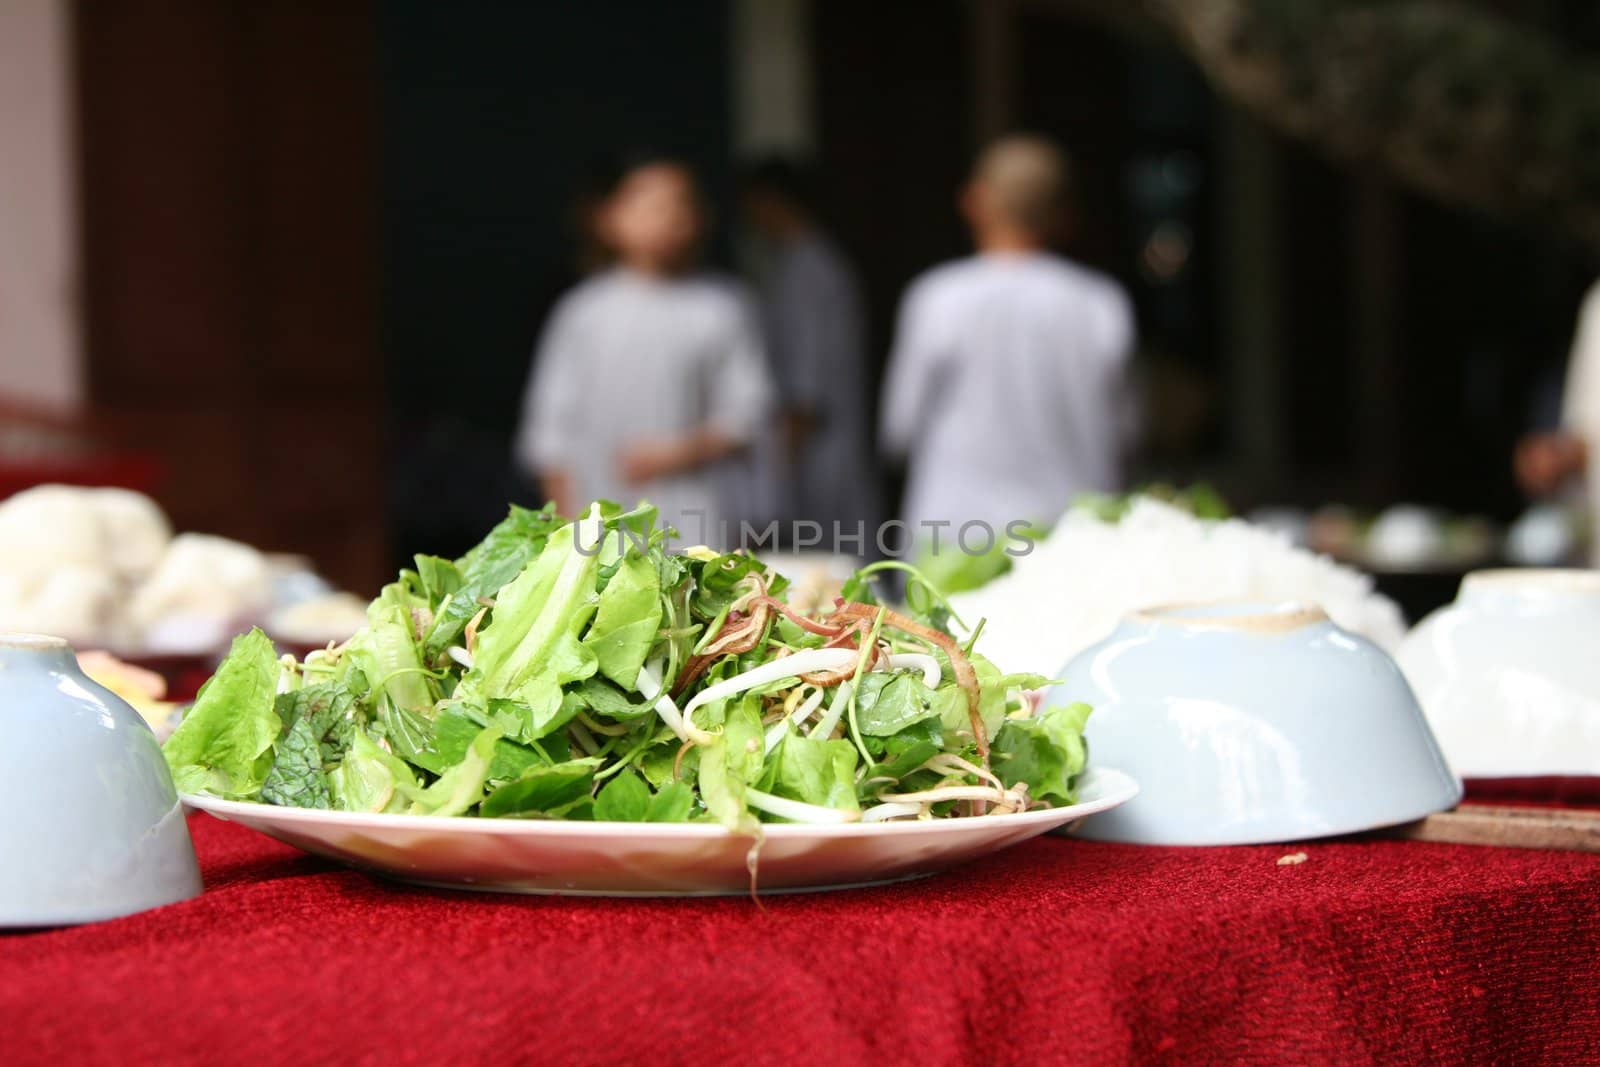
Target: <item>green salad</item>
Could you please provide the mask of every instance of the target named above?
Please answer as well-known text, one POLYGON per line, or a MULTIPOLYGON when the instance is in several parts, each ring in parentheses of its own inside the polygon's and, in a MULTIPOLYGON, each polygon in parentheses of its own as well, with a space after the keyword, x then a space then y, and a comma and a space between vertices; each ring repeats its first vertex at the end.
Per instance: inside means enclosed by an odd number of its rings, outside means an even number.
POLYGON ((1028 693, 1047 683, 1041 675, 1003 673, 972 648, 983 626, 968 633, 933 586, 903 564, 881 563, 858 572, 830 612, 798 613, 785 601, 786 580, 746 553, 670 552, 653 509, 597 502, 580 521, 517 507, 477 546, 457 561, 422 555, 369 605, 367 626, 345 642, 297 659, 280 655, 259 629, 239 637, 164 749, 180 792, 302 808, 422 815, 715 823, 748 833, 764 822, 835 823, 983 815, 1072 803, 1085 760, 1085 704, 1037 710, 1028 693), (903 606, 881 603, 876 580, 887 569, 909 570, 903 606))

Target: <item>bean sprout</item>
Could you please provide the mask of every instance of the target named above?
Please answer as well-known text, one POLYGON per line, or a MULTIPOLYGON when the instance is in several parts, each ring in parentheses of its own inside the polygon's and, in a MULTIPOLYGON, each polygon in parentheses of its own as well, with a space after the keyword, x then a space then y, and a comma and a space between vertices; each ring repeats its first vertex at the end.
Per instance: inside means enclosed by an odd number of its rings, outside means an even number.
POLYGON ((684 707, 682 713, 685 729, 693 728, 692 715, 695 710, 709 703, 727 698, 749 689, 812 671, 834 669, 857 659, 858 651, 849 649, 807 649, 788 657, 767 662, 700 691, 684 707))
POLYGON ((994 801, 1011 808, 1019 808, 1026 805, 1026 794, 983 786, 958 785, 954 786, 943 786, 921 791, 901 794, 881 793, 876 796, 878 800, 887 802, 898 801, 921 803, 935 803, 952 800, 994 801))
POLYGON ((923 813, 923 804, 901 801, 883 803, 867 808, 862 812, 860 821, 866 823, 918 816, 923 813))
POLYGON ((654 708, 658 715, 673 731, 680 740, 692 743, 706 744, 714 739, 714 735, 698 729, 685 720, 669 694, 664 690, 661 678, 655 673, 661 666, 658 660, 654 667, 647 665, 640 669, 636 688, 642 693, 657 693, 654 708))
MULTIPOLYGON (((816 688, 809 697, 797 702, 797 706, 791 711, 786 710, 786 715, 767 730, 764 740, 765 752, 769 754, 776 748, 786 734, 791 724, 798 728, 820 705, 824 697, 824 690, 816 688)), ((798 696, 804 687, 797 687, 791 695, 798 696)))
POLYGON ((937 689, 942 679, 942 673, 937 659, 931 655, 919 653, 896 653, 887 657, 887 665, 892 670, 900 670, 917 669, 922 671, 924 685, 930 689, 937 689))
POLYGON ((930 770, 943 774, 972 774, 991 784, 997 790, 1004 791, 1004 784, 990 771, 976 765, 954 753, 941 753, 932 757, 920 766, 918 770, 930 770))
POLYGON ((747 787, 745 791, 745 797, 749 807, 796 822, 816 824, 840 824, 858 821, 862 816, 857 812, 811 804, 780 797, 747 787))

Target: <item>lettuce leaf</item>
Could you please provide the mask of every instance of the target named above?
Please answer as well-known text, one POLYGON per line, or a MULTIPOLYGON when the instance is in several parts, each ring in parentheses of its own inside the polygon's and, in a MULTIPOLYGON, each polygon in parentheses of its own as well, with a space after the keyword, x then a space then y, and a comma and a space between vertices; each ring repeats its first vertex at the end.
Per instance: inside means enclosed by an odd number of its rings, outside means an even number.
POLYGON ((992 738, 1003 726, 1009 710, 1009 695, 1012 687, 996 665, 981 655, 973 655, 970 659, 979 687, 979 713, 987 735, 992 738))
POLYGON ((272 747, 282 731, 282 721, 273 707, 279 668, 276 651, 263 631, 254 629, 234 640, 228 654, 213 677, 201 689, 193 707, 164 746, 164 753, 179 793, 208 793, 230 799, 256 799, 273 763, 272 747))
POLYGON ((418 792, 415 776, 404 761, 379 747, 365 731, 357 731, 343 762, 328 773, 327 777, 333 806, 339 810, 359 812, 404 812, 407 806, 405 792, 418 792))
POLYGON ((572 691, 583 708, 594 714, 615 719, 631 719, 643 715, 654 713, 654 704, 641 697, 631 684, 628 688, 630 692, 625 692, 607 680, 597 677, 591 677, 578 684, 572 691))
POLYGON ((598 673, 630 692, 636 688, 639 673, 657 636, 662 616, 658 567, 650 558, 637 552, 631 552, 623 557, 600 596, 597 613, 583 643, 595 655, 598 673))
POLYGON ((359 671, 373 691, 387 695, 395 706, 409 711, 429 713, 438 696, 423 662, 416 636, 413 609, 426 609, 425 601, 411 594, 400 581, 385 586, 368 608, 368 626, 351 639, 346 648, 347 669, 359 671))
POLYGON ((579 643, 578 635, 594 614, 599 598, 595 591, 599 553, 579 552, 574 542, 575 524, 568 524, 551 534, 544 551, 499 592, 489 623, 478 633, 474 665, 456 691, 462 697, 509 698, 530 705, 534 711, 525 738, 535 737, 539 718, 553 716, 560 703, 560 686, 593 675, 598 665, 595 653, 579 643))
POLYGON ((719 736, 699 749, 698 785, 703 803, 716 822, 733 831, 749 831, 757 823, 747 809, 743 773, 730 767, 729 746, 725 736, 719 736))
MULTIPOLYGON (((429 769, 437 768, 436 774, 458 763, 465 757, 472 742, 486 725, 490 725, 489 716, 458 703, 444 705, 434 722, 434 733, 429 756, 429 769)), ((531 767, 551 762, 540 751, 502 736, 496 743, 487 778, 492 785, 516 778, 531 767)))
POLYGON ((494 527, 482 542, 455 563, 461 584, 440 605, 423 643, 424 654, 432 661, 449 647, 460 643, 466 626, 481 609, 480 599, 493 597, 543 551, 551 533, 563 525, 563 520, 548 506, 538 512, 512 505, 507 517, 494 527))
POLYGON ((703 803, 714 819, 731 830, 748 833, 755 832, 759 824, 747 807, 745 789, 762 777, 765 762, 764 732, 760 719, 760 699, 747 693, 743 698, 727 705, 721 731, 710 744, 699 747, 698 782, 703 803))
POLYGON ((483 799, 488 774, 494 755, 494 747, 501 734, 496 728, 489 727, 480 731, 470 745, 462 761, 451 767, 430 786, 423 788, 401 782, 396 782, 396 788, 412 802, 407 814, 447 816, 464 814, 483 799))

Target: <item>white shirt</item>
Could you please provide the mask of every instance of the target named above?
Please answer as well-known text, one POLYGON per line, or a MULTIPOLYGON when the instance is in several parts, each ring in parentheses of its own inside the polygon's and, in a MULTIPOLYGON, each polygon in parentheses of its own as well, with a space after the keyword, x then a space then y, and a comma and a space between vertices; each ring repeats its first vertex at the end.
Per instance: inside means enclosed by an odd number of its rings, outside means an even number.
POLYGON ((1600 282, 1588 291, 1580 311, 1577 329, 1570 357, 1563 399, 1563 428, 1584 440, 1587 450, 1587 494, 1591 520, 1591 565, 1600 566, 1600 282))
POLYGON ((859 289, 849 265, 833 245, 819 234, 809 233, 782 243, 775 254, 764 289, 768 343, 783 404, 812 411, 817 420, 814 430, 785 474, 784 517, 816 521, 828 532, 835 521, 850 525, 873 520, 875 490, 870 435, 864 328, 859 289))
POLYGON ((1052 523, 1078 492, 1118 488, 1120 454, 1130 424, 1125 391, 1126 367, 1135 336, 1129 299, 1113 280, 1053 254, 982 254, 934 268, 913 282, 903 300, 885 388, 882 443, 887 452, 909 458, 905 516, 913 542, 930 538, 929 522, 950 522, 955 526, 940 535, 946 545, 964 520, 988 521, 1003 537, 1003 525, 1015 519, 1052 523))
POLYGON ((743 464, 742 456, 638 486, 623 482, 618 455, 629 445, 678 437, 699 427, 710 427, 738 441, 751 441, 770 416, 772 389, 754 319, 739 291, 725 280, 702 275, 660 280, 615 268, 579 284, 557 303, 544 330, 515 445, 518 460, 531 471, 560 470, 570 475, 579 504, 606 498, 629 506, 643 498, 660 508, 662 521, 677 527, 683 543, 702 542, 722 547, 737 539, 737 527, 721 532, 739 502, 729 499, 730 472, 743 464))

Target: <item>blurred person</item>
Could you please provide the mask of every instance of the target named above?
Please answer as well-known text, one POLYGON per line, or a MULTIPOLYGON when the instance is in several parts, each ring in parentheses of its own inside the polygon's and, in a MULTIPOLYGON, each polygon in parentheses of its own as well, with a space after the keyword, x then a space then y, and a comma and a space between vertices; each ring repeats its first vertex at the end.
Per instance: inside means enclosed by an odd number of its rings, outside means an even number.
POLYGON ((1119 488, 1121 454, 1132 425, 1125 378, 1135 332, 1129 299, 1116 281, 1048 251, 1063 229, 1068 174, 1065 156, 1052 142, 1019 134, 996 141, 981 154, 959 201, 978 254, 931 269, 911 283, 902 301, 885 390, 880 440, 888 454, 908 461, 904 515, 913 548, 943 550, 952 545, 963 521, 982 520, 1001 533, 1012 520, 1051 525, 1077 493, 1119 488))
POLYGON ((1595 450, 1600 447, 1600 282, 1588 291, 1581 307, 1562 396, 1560 429, 1530 434, 1519 443, 1515 456, 1515 473, 1522 488, 1531 496, 1547 496, 1557 491, 1570 480, 1585 476, 1590 520, 1591 565, 1600 565, 1600 464, 1594 461, 1595 450))
MULTIPOLYGON (((539 337, 561 298, 584 280, 612 266, 613 254, 601 231, 601 214, 606 201, 617 184, 621 161, 609 154, 592 156, 579 169, 566 202, 563 222, 569 242, 567 254, 549 265, 535 281, 530 304, 529 336, 539 337)), ((545 500, 548 496, 530 470, 512 454, 508 469, 509 498, 525 502, 545 500)), ((514 394, 504 399, 513 412, 513 434, 522 414, 522 402, 537 372, 537 344, 533 356, 521 366, 521 376, 514 394)), ((504 459, 508 451, 503 440, 498 454, 504 459)))
POLYGON ((724 474, 750 445, 767 417, 772 393, 758 330, 746 304, 728 282, 698 272, 695 262, 705 223, 696 181, 687 166, 670 159, 647 159, 623 169, 597 215, 598 228, 615 257, 615 265, 578 284, 557 303, 543 332, 515 446, 516 459, 538 478, 563 515, 574 515, 592 499, 605 498, 628 504, 647 498, 686 539, 719 544, 733 539, 721 531, 730 507, 724 474))
POLYGON ((835 522, 851 527, 874 520, 875 477, 869 427, 868 383, 862 303, 857 278, 846 258, 818 224, 810 176, 790 161, 774 158, 752 164, 743 177, 743 207, 746 220, 770 251, 761 293, 768 352, 777 387, 784 431, 779 509, 785 519, 813 520, 829 531, 835 522))

